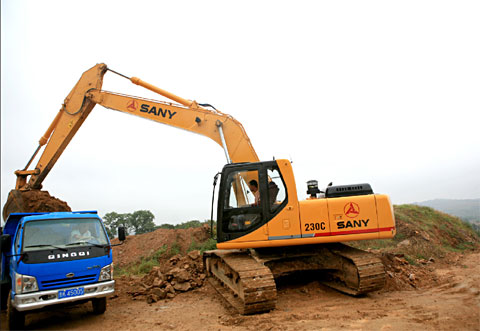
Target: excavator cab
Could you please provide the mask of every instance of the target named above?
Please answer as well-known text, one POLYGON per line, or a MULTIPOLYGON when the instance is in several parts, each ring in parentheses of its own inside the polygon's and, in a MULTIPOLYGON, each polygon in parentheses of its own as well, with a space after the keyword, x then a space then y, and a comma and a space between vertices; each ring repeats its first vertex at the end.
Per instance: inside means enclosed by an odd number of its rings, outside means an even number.
MULTIPOLYGON (((229 164, 224 167, 222 173, 222 179, 220 185, 217 212, 217 238, 218 242, 222 242, 232 240, 246 235, 264 226, 277 214, 284 208, 288 200, 286 187, 278 166, 276 161, 268 161, 266 162, 243 163, 237 164, 229 164), (257 187, 259 192, 253 192, 257 187)), ((265 238, 259 238, 265 240, 267 235, 265 230, 265 238)))

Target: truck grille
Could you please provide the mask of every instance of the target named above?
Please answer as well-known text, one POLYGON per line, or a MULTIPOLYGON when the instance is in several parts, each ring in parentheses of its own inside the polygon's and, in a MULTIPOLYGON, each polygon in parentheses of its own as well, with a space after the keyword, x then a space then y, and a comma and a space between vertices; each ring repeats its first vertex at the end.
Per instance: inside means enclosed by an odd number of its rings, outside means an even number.
POLYGON ((87 275, 69 278, 56 279, 52 280, 45 281, 41 281, 42 287, 45 289, 59 287, 65 287, 72 286, 89 283, 93 282, 97 280, 96 278, 97 278, 95 274, 91 274, 93 275, 87 275))

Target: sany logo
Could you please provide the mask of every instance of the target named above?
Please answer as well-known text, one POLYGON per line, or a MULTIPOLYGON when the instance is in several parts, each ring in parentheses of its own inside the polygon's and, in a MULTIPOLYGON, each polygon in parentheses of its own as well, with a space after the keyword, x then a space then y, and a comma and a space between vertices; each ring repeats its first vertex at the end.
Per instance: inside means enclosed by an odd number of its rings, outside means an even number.
POLYGON ((136 111, 138 107, 138 103, 134 100, 130 100, 127 104, 127 110, 132 111, 130 112, 136 111))
POLYGON ((358 216, 360 212, 360 209, 358 204, 353 202, 348 202, 344 207, 344 213, 347 217, 352 218, 354 218, 358 216))

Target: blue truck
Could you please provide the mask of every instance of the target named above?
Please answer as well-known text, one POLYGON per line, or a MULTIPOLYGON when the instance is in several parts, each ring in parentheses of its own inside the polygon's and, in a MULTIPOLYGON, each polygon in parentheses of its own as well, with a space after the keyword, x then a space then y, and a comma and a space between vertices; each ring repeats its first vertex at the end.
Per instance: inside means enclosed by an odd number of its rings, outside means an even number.
MULTIPOLYGON (((91 301, 94 314, 103 314, 106 309, 106 297, 114 293, 115 283, 113 276, 112 247, 101 219, 95 211, 85 211, 81 212, 21 213, 13 213, 8 216, 0 238, 1 260, 1 297, 2 307, 7 307, 7 323, 10 329, 22 329, 25 324, 25 313, 51 306, 91 301)), ((118 228, 118 234, 121 241, 125 240, 124 228, 118 228)))

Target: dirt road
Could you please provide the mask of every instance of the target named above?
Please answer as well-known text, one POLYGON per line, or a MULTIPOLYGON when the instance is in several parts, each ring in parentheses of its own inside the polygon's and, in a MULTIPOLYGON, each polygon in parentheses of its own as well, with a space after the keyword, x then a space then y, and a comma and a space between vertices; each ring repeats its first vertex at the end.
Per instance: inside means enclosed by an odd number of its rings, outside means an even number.
MULTIPOLYGON (((436 279, 436 286, 417 289, 376 293, 360 298, 355 298, 344 295, 321 285, 314 281, 300 282, 294 285, 279 285, 277 309, 267 314, 244 316, 238 314, 226 304, 208 284, 197 290, 178 295, 172 300, 148 304, 143 300, 134 300, 123 291, 122 282, 119 282, 118 296, 109 300, 107 312, 100 316, 93 315, 89 304, 27 315, 27 329, 46 330, 100 330, 105 331, 116 330, 229 330, 233 329, 258 330, 336 330, 340 329, 363 330, 480 330, 480 252, 459 257, 450 264, 435 267, 431 274, 432 279, 436 279)), ((5 328, 5 312, 2 312, 2 329, 5 328)))

